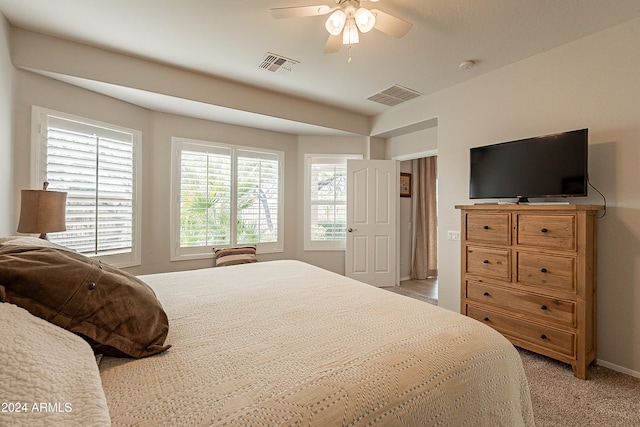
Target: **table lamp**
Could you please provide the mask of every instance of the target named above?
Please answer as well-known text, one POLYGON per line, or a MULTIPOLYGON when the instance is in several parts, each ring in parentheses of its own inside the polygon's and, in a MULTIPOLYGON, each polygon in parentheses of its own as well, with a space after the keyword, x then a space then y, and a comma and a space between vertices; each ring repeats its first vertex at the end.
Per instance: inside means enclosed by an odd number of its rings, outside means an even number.
POLYGON ((47 191, 48 182, 44 182, 42 190, 21 190, 21 206, 20 217, 17 231, 21 233, 40 233, 40 238, 47 240, 47 232, 57 232, 66 230, 66 204, 67 192, 47 191))

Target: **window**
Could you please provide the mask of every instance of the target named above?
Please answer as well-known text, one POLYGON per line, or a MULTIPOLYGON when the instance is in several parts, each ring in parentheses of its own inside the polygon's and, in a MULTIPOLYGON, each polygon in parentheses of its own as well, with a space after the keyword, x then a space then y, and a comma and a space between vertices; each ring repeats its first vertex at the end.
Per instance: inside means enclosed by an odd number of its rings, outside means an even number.
POLYGON ((33 126, 34 146, 32 184, 33 188, 40 188, 45 180, 49 182, 49 190, 67 191, 66 225, 67 231, 48 234, 51 241, 65 246, 91 257, 97 257, 116 266, 125 267, 140 264, 140 200, 139 193, 141 132, 40 108, 33 107, 33 126))
POLYGON ((173 169, 175 178, 173 182, 172 233, 172 259, 213 257, 212 249, 248 244, 256 245, 260 253, 283 251, 282 224, 282 174, 284 153, 276 151, 177 138, 173 138, 173 169))
POLYGON ((321 155, 305 154, 305 250, 344 250, 346 238, 346 175, 347 159, 362 159, 362 155, 321 155))

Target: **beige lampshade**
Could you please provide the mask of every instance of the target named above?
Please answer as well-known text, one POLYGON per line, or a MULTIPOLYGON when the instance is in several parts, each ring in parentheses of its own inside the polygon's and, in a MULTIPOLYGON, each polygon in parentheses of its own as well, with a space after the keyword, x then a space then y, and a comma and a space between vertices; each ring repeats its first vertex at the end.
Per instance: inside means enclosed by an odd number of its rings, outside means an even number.
POLYGON ((21 190, 21 206, 20 217, 17 231, 23 233, 42 233, 64 231, 66 230, 66 216, 65 218, 67 192, 62 192, 39 190, 21 190))

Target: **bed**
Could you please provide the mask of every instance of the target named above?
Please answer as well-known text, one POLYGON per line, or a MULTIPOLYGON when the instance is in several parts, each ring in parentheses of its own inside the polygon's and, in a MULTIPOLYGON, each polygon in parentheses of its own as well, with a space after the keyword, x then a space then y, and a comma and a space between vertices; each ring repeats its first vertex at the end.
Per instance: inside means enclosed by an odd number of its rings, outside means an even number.
MULTIPOLYGON (((162 351, 140 358, 104 356, 90 367, 85 361, 94 356, 85 340, 76 341, 89 379, 82 384, 92 384, 90 398, 56 395, 18 396, 22 400, 72 401, 74 411, 45 414, 0 414, 0 424, 6 421, 48 425, 58 421, 65 425, 87 425, 87 415, 93 425, 134 426, 285 426, 296 425, 319 426, 413 426, 452 425, 523 426, 534 425, 528 386, 519 355, 512 345, 496 331, 474 320, 441 308, 379 289, 298 261, 280 260, 181 272, 147 275, 136 278, 153 290, 168 318, 169 326, 162 351)), ((14 381, 10 387, 31 388, 12 377, 7 364, 1 366, 0 380, 14 381)), ((78 336, 23 311, 22 316, 31 316, 36 323, 68 334, 67 341, 78 336)), ((9 386, 0 385, 1 399, 13 399, 9 386)), ((0 306, 0 316, 11 306, 11 311, 21 310, 5 300, 0 306)))

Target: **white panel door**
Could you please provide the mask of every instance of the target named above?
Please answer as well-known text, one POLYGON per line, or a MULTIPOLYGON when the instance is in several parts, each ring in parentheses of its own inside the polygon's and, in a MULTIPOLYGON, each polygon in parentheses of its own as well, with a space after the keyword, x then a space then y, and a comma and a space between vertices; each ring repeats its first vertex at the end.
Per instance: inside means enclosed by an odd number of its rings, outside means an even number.
POLYGON ((345 267, 347 276, 377 286, 394 286, 397 282, 397 249, 396 244, 397 228, 399 175, 397 171, 397 162, 389 160, 347 160, 347 234, 345 267))

